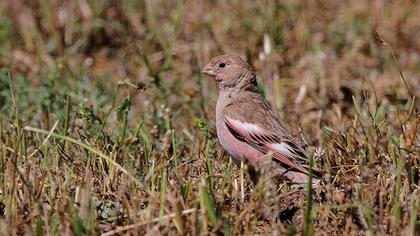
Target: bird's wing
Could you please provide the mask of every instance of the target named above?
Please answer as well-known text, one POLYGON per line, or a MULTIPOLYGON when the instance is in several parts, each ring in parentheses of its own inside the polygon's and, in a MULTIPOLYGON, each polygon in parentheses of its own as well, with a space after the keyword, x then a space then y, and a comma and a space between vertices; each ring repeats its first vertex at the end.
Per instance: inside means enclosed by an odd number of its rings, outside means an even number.
POLYGON ((226 116, 224 120, 226 126, 232 135, 239 140, 246 143, 256 149, 265 154, 272 154, 273 158, 293 169, 308 174, 308 170, 302 166, 306 157, 305 155, 299 147, 291 138, 287 138, 287 135, 281 135, 270 132, 255 124, 245 122, 226 116))

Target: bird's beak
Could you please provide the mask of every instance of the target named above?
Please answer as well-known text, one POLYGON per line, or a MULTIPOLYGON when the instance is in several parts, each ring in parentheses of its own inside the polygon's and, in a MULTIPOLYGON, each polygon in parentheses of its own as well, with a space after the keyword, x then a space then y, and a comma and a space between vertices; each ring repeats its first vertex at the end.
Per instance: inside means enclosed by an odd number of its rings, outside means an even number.
POLYGON ((213 69, 213 66, 211 64, 207 64, 202 70, 202 73, 210 76, 214 76, 216 75, 213 69))

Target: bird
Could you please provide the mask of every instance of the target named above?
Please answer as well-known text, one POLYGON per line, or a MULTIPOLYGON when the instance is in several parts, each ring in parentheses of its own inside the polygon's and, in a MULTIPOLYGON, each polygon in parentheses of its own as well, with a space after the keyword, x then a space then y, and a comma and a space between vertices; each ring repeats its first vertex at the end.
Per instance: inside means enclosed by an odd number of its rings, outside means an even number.
POLYGON ((215 56, 202 70, 202 73, 213 78, 217 84, 219 92, 216 108, 216 130, 220 144, 237 165, 245 160, 252 168, 251 178, 254 182, 258 182, 259 177, 255 170, 259 170, 263 166, 270 164, 272 173, 282 179, 298 184, 307 184, 311 178, 313 186, 319 183, 321 176, 320 172, 309 168, 307 156, 300 141, 290 133, 281 123, 261 93, 258 87, 256 74, 253 69, 245 60, 238 56, 228 55, 215 56))

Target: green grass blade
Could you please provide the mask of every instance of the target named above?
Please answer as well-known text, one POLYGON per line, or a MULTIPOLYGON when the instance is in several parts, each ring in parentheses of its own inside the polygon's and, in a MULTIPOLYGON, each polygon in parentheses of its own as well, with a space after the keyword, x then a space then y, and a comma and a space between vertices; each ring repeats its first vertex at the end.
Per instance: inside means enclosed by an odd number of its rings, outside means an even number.
POLYGON ((49 134, 51 133, 49 131, 37 128, 26 126, 25 125, 24 130, 38 133, 46 135, 51 135, 51 137, 67 141, 75 144, 80 146, 104 159, 112 164, 123 173, 128 176, 131 180, 139 186, 142 186, 141 182, 138 180, 129 172, 123 167, 108 156, 86 144, 80 141, 70 137, 54 133, 49 134))

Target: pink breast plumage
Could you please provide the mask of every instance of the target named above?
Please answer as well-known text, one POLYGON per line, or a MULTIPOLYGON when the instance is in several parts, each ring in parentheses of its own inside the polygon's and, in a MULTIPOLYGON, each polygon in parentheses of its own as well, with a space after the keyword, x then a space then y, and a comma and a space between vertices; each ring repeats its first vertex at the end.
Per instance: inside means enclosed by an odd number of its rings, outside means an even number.
POLYGON ((255 165, 263 159, 265 155, 252 147, 246 143, 239 140, 233 136, 227 128, 224 123, 217 126, 217 132, 219 140, 225 151, 232 157, 235 162, 240 162, 241 158, 245 158, 253 164, 255 165))

